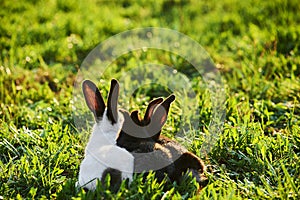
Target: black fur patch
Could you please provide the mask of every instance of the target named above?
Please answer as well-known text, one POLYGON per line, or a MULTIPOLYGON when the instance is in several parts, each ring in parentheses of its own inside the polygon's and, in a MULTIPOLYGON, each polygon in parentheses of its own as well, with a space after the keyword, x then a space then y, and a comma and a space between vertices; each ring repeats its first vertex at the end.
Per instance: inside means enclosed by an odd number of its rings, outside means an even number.
POLYGON ((111 168, 107 168, 102 174, 102 178, 101 179, 102 185, 105 181, 105 179, 108 174, 110 174, 111 179, 110 184, 110 189, 115 192, 117 192, 120 187, 122 180, 122 175, 121 171, 120 171, 116 169, 111 168))

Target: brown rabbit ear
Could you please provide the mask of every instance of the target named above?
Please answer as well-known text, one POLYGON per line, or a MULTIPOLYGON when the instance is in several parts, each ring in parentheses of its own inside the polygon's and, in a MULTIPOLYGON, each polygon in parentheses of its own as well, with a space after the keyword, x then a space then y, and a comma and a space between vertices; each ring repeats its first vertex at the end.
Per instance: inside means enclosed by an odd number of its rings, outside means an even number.
POLYGON ((161 131, 161 129, 165 123, 166 122, 170 106, 171 103, 175 100, 175 96, 174 95, 170 95, 166 100, 159 105, 157 107, 154 112, 154 113, 151 118, 151 121, 148 127, 147 126, 148 132, 152 134, 152 137, 150 137, 154 140, 156 140, 159 138, 161 131))
POLYGON ((138 116, 138 111, 133 111, 131 114, 131 116, 127 111, 121 110, 120 111, 124 117, 124 123, 122 127, 122 129, 118 137, 119 142, 122 140, 133 139, 134 137, 134 140, 138 141, 142 138, 145 138, 145 136, 143 135, 145 128, 140 125, 141 122, 139 121, 138 116))
POLYGON ((144 116, 144 120, 145 124, 149 124, 150 122, 150 120, 153 114, 154 109, 163 101, 163 98, 159 98, 152 100, 149 104, 146 111, 144 116))
POLYGON ((107 116, 109 120, 110 120, 112 124, 115 124, 117 122, 118 116, 118 104, 119 88, 119 84, 117 80, 113 79, 111 81, 111 85, 108 98, 107 107, 107 116))
POLYGON ((96 120, 97 122, 101 117, 102 119, 103 115, 105 108, 105 104, 100 92, 97 87, 93 82, 89 80, 85 80, 82 84, 82 88, 86 103, 89 108, 93 113, 96 120))
POLYGON ((167 119, 168 114, 170 106, 170 105, 175 99, 175 95, 170 95, 169 97, 158 106, 157 105, 156 111, 155 109, 152 119, 153 117, 153 122, 157 123, 158 126, 159 124, 161 128, 165 123, 167 119))
POLYGON ((162 127, 166 123, 170 106, 171 103, 175 100, 175 96, 174 95, 170 95, 167 99, 157 106, 153 113, 153 114, 151 117, 150 122, 148 126, 146 126, 147 131, 146 132, 150 134, 151 134, 151 136, 152 140, 157 141, 160 135, 162 127))
POLYGON ((135 111, 132 111, 130 116, 133 121, 138 125, 139 125, 143 124, 141 123, 141 119, 139 117, 138 110, 133 110, 135 111))

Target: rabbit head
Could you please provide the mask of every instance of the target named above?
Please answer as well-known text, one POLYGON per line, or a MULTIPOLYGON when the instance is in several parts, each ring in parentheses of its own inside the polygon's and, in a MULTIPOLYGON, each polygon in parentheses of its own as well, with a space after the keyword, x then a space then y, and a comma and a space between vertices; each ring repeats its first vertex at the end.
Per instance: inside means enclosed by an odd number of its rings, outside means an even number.
POLYGON ((85 80, 82 85, 83 92, 85 99, 86 103, 88 107, 94 115, 96 123, 92 134, 89 140, 95 142, 99 142, 98 138, 102 140, 103 134, 106 138, 111 144, 115 144, 115 142, 117 135, 121 129, 124 121, 124 118, 122 113, 118 111, 118 107, 119 83, 114 79, 111 80, 111 85, 107 102, 107 108, 100 92, 95 84, 89 80, 85 80))
POLYGON ((151 149, 154 144, 158 139, 160 135, 162 127, 163 127, 167 119, 168 114, 170 105, 175 99, 175 95, 170 95, 164 102, 162 98, 158 98, 150 102, 148 106, 143 119, 140 118, 137 110, 130 113, 126 112, 127 111, 122 111, 124 115, 124 123, 121 131, 117 139, 117 145, 121 147, 125 148, 129 151, 142 152, 146 152, 151 151, 151 149), (143 148, 145 149, 139 149, 139 147, 143 148))

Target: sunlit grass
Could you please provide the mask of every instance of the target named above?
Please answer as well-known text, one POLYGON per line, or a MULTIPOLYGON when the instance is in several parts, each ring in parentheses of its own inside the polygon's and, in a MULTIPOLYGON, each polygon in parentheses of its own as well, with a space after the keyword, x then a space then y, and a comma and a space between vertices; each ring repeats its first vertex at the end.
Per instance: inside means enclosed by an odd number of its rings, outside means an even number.
MULTIPOLYGON (((72 1, 4 1, 0 13, 1 19, 0 30, 0 199, 32 198, 85 199, 95 198, 138 199, 200 199, 299 199, 300 183, 300 61, 299 52, 300 48, 299 3, 295 1, 209 1, 138 1, 104 2, 91 0, 82 2, 72 1), (194 142, 183 144, 190 150, 205 160, 212 172, 208 172, 209 184, 199 194, 195 181, 189 177, 181 183, 156 182, 152 173, 144 183, 141 176, 137 176, 130 185, 124 182, 116 194, 108 190, 109 186, 99 184, 96 192, 86 192, 75 188, 80 163, 83 157, 85 142, 80 131, 74 125, 71 101, 74 81, 81 62, 96 45, 115 34, 133 28, 148 26, 166 27, 182 32, 198 42, 209 52, 224 80, 227 97, 224 129, 212 151, 206 157, 199 153, 210 121, 211 113, 210 95, 199 77, 194 76, 190 64, 180 57, 167 52, 151 50, 144 52, 138 51, 124 55, 112 63, 110 69, 104 77, 120 78, 125 70, 150 62, 172 66, 189 77, 199 100, 199 115, 193 117, 200 119, 199 129, 190 131, 196 136, 194 142)), ((129 103, 120 101, 121 105, 127 105, 130 110, 139 109, 144 112, 148 101, 153 97, 170 94, 168 90, 157 85, 153 85, 139 89, 129 103)), ((163 134, 173 137, 179 125, 182 101, 178 100, 172 106, 163 134)), ((110 80, 99 80, 106 96, 110 80)), ((188 126, 191 122, 187 120, 183 123, 188 126)), ((165 82, 170 77, 163 77, 165 82)), ((189 117, 193 113, 185 113, 189 117)))

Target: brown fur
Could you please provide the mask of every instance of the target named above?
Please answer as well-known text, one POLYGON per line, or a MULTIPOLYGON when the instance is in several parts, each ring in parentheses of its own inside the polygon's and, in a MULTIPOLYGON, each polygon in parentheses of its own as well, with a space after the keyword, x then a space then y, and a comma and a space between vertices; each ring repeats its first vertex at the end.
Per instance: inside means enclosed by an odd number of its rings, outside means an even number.
POLYGON ((151 101, 148 106, 147 110, 143 119, 139 118, 138 111, 133 111, 129 117, 128 112, 124 123, 125 129, 122 130, 117 139, 117 145, 127 149, 128 151, 132 152, 135 158, 135 172, 139 173, 143 171, 148 171, 152 169, 156 172, 156 177, 160 182, 166 175, 170 180, 180 182, 187 172, 191 172, 192 176, 195 177, 200 186, 203 187, 207 184, 207 179, 204 174, 206 168, 202 160, 175 141, 165 136, 160 135, 161 129, 166 121, 170 105, 174 101, 175 97, 172 95, 162 102, 161 98, 151 101), (157 133, 152 134, 150 130, 158 130, 157 133), (160 169, 156 169, 157 166, 163 166, 167 166, 160 169), (143 128, 151 126, 154 129, 149 129, 143 128), (134 125, 130 124, 132 120, 135 124, 134 125))

